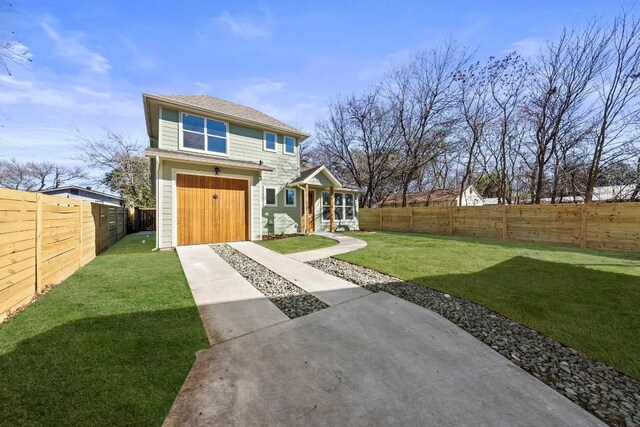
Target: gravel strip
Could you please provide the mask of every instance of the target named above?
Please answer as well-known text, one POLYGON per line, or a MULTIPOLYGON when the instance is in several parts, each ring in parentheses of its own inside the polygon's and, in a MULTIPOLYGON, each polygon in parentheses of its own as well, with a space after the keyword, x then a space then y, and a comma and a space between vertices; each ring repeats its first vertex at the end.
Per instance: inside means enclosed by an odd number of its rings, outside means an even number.
POLYGON ((226 244, 219 244, 210 246, 220 257, 237 271, 250 283, 263 294, 283 312, 290 318, 301 317, 328 307, 325 303, 238 251, 226 244))
POLYGON ((364 287, 373 292, 383 291, 436 312, 459 326, 528 372, 610 425, 621 426, 640 426, 640 382, 621 373, 523 325, 508 319, 480 305, 426 287, 377 272, 373 270, 331 258, 326 258, 308 263, 323 271, 364 287))

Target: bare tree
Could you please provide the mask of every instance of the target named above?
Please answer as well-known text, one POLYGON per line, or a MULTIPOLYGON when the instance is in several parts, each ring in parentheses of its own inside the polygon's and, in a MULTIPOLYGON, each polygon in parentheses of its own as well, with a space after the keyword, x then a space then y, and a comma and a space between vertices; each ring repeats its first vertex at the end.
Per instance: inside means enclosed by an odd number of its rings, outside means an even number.
POLYGON ((627 10, 623 10, 620 16, 615 19, 609 34, 611 49, 607 58, 607 66, 601 74, 597 91, 598 99, 596 106, 598 124, 594 137, 594 144, 587 177, 585 196, 585 202, 591 202, 594 188, 604 161, 604 156, 608 156, 609 163, 637 157, 638 150, 632 143, 640 136, 637 126, 639 117, 638 112, 638 101, 640 101, 640 20, 630 15, 627 10))
POLYGON ((104 174, 99 183, 106 186, 112 191, 119 193, 126 203, 132 206, 151 207, 154 203, 154 198, 151 189, 150 164, 149 160, 141 155, 141 146, 138 142, 105 128, 105 136, 101 138, 92 138, 77 130, 78 148, 80 152, 79 158, 98 170, 102 170, 104 174))
MULTIPOLYGON (((18 41, 13 40, 13 41, 0 40, 0 65, 8 75, 12 75, 10 66, 23 64, 26 62, 32 62, 31 53, 25 45, 18 41)), ((9 35, 12 39, 16 37, 15 32, 11 31, 9 35)), ((3 1, 3 4, 8 7, 12 7, 11 3, 3 1)))
POLYGON ((546 166, 556 150, 564 128, 577 126, 581 118, 580 114, 586 98, 594 91, 593 83, 605 65, 608 36, 596 20, 592 20, 583 31, 565 28, 557 41, 547 43, 538 57, 531 92, 531 101, 528 107, 528 114, 533 126, 535 149, 535 168, 532 181, 533 203, 540 203, 546 178, 546 166), (571 123, 569 119, 575 119, 571 123))
POLYGON ((83 168, 79 167, 69 167, 61 165, 48 161, 38 161, 21 162, 12 157, 12 159, 0 161, 0 186, 19 190, 32 191, 41 191, 47 189, 59 188, 62 185, 75 182, 86 179, 86 174, 83 168))
POLYGON ((462 148, 465 156, 464 168, 459 188, 459 204, 462 204, 465 189, 472 174, 473 166, 481 144, 485 136, 485 131, 495 117, 495 110, 490 102, 489 80, 487 74, 487 69, 477 62, 464 70, 458 70, 454 75, 454 79, 457 83, 458 88, 456 92, 458 112, 461 118, 461 126, 462 130, 460 136, 462 148))
POLYGON ((394 167, 397 149, 395 126, 388 109, 382 102, 377 88, 358 96, 353 95, 345 99, 339 99, 329 105, 329 119, 316 123, 318 139, 317 146, 324 161, 345 180, 356 185, 364 190, 364 196, 360 199, 363 206, 371 206, 382 198, 382 188, 395 174, 394 167))
POLYGON ((463 68, 468 61, 468 55, 459 49, 454 42, 450 41, 442 46, 419 54, 408 64, 394 69, 390 74, 386 87, 386 92, 398 131, 401 145, 402 167, 399 169, 402 193, 402 206, 406 206, 408 192, 412 183, 418 179, 421 169, 446 151, 447 138, 456 119, 453 113, 456 101, 454 79, 454 73, 463 68))

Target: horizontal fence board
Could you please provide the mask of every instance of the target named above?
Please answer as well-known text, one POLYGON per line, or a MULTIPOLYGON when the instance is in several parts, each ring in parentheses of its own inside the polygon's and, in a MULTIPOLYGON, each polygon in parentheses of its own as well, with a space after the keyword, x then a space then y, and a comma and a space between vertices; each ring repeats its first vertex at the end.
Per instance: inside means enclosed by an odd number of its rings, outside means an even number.
POLYGON ((601 203, 582 205, 518 205, 471 207, 458 207, 364 208, 360 210, 360 227, 364 230, 379 230, 421 232, 442 235, 464 236, 495 239, 501 239, 562 245, 640 251, 640 202, 632 203, 601 203))
POLYGON ((0 320, 6 317, 7 313, 30 301, 39 292, 64 280, 104 250, 124 236, 127 225, 127 213, 125 208, 109 206, 79 200, 13 190, 0 189, 0 320))

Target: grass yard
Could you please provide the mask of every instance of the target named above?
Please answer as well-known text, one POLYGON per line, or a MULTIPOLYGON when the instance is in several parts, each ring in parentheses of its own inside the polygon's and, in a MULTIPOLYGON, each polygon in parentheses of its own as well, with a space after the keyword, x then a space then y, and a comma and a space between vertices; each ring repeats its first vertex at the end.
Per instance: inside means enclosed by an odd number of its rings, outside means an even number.
POLYGON ((127 236, 5 324, 0 324, 0 424, 41 426, 114 425, 156 426, 161 425, 193 363, 196 351, 209 345, 177 256, 174 252, 152 252, 154 239, 141 236, 127 236))
POLYGON ((476 302, 581 351, 634 377, 640 378, 640 263, 640 253, 591 250, 519 243, 386 232, 353 234, 369 243, 367 247, 358 251, 337 256, 338 258, 476 302))
POLYGON ((318 249, 333 246, 338 244, 338 242, 332 239, 315 235, 308 235, 306 236, 298 236, 279 239, 268 240, 257 242, 259 244, 267 248, 280 253, 285 254, 318 249))

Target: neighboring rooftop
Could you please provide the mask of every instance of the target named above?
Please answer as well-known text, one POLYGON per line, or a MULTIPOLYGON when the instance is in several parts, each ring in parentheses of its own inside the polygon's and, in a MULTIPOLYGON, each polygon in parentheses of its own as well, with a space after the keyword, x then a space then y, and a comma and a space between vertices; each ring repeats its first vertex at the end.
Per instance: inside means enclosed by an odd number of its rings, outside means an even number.
POLYGON ((148 97, 175 104, 199 109, 205 111, 261 125, 263 125, 286 132, 291 132, 303 136, 308 137, 309 135, 294 127, 272 117, 253 108, 211 96, 207 95, 185 95, 149 94, 143 93, 143 97, 148 97))

